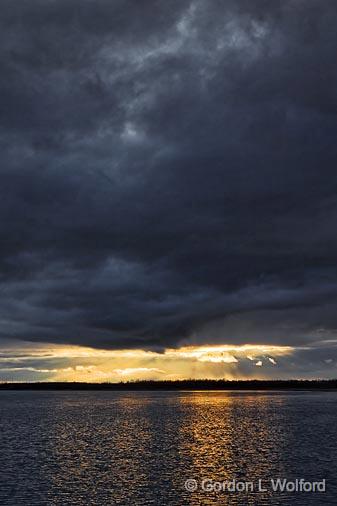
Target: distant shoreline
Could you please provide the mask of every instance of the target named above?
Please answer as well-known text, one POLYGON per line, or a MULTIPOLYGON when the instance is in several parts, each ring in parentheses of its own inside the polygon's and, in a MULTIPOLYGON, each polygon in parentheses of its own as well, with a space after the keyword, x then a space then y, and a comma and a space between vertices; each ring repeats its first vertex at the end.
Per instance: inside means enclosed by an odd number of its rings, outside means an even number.
POLYGON ((154 391, 167 390, 222 390, 226 391, 233 390, 303 390, 328 391, 337 390, 337 379, 331 380, 188 380, 166 381, 138 381, 114 383, 94 383, 72 382, 36 382, 32 383, 22 382, 6 382, 0 383, 0 391, 17 390, 90 390, 110 391, 143 391, 150 390, 154 391))

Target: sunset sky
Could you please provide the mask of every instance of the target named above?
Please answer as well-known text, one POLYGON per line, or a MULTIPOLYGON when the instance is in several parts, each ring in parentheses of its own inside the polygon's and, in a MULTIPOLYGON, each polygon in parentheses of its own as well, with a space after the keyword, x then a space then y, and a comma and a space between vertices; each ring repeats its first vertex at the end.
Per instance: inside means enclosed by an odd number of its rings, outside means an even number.
POLYGON ((0 23, 0 146, 0 381, 115 381, 135 379, 218 378, 331 378, 337 376, 337 29, 336 0, 305 0, 150 0, 146 1, 114 0, 2 0, 0 23))

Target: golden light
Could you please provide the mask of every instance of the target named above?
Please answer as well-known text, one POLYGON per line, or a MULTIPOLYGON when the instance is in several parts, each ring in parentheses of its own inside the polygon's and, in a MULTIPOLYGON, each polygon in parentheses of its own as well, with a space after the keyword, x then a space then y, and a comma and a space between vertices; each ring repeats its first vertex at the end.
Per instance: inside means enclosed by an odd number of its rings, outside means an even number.
POLYGON ((259 345, 247 344, 245 345, 193 345, 166 349, 162 353, 137 349, 113 350, 105 350, 86 347, 53 345, 29 348, 15 357, 12 351, 8 353, 8 360, 5 352, 2 359, 17 363, 16 372, 24 371, 35 372, 37 382, 44 374, 43 381, 81 381, 96 382, 109 381, 113 382, 142 379, 228 378, 229 379, 250 377, 262 371, 266 367, 278 367, 278 358, 293 354, 294 349, 288 346, 259 345), (32 359, 39 364, 32 367, 30 363, 32 359))

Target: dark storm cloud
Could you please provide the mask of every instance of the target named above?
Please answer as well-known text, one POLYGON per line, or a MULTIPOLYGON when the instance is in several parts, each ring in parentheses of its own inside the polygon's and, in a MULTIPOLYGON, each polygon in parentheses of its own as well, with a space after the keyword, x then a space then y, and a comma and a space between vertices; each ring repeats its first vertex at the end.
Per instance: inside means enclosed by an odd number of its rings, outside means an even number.
POLYGON ((337 251, 336 146, 337 122, 336 30, 337 8, 334 1, 299 1, 113 1, 3 1, 1 7, 0 52, 1 170, 0 335, 4 338, 83 344, 102 347, 137 347, 161 349, 191 338, 196 341, 302 343, 326 339, 337 330, 337 251))

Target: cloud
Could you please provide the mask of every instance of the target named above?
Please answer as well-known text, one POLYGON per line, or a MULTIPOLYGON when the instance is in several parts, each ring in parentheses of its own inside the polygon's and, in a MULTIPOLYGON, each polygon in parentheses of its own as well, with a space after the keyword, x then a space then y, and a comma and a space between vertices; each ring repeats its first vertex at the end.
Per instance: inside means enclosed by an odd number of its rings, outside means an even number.
POLYGON ((110 349, 138 348, 157 351, 192 343, 265 343, 301 346, 336 338, 337 274, 335 260, 337 252, 336 149, 336 90, 335 59, 337 10, 333 1, 281 2, 247 1, 150 1, 146 6, 133 2, 86 1, 79 9, 79 0, 21 3, 19 9, 8 0, 3 1, 0 24, 1 54, 0 124, 1 166, 0 337, 4 340, 26 340, 79 345, 110 349))

